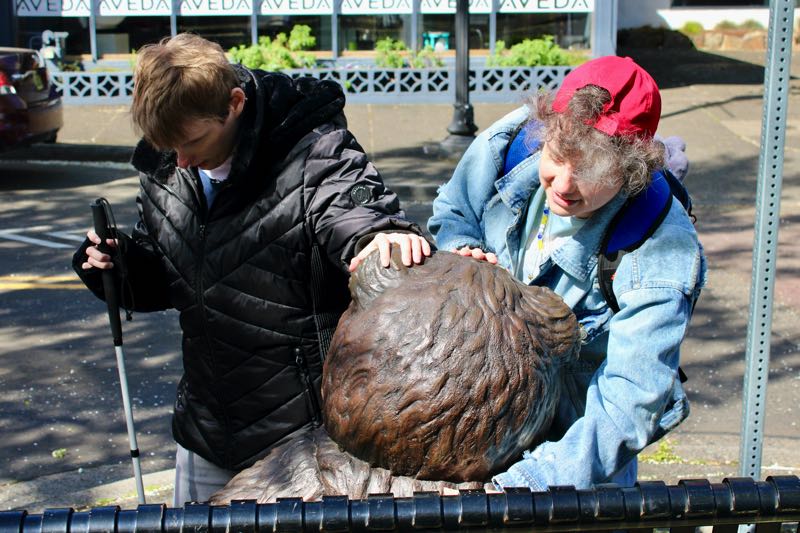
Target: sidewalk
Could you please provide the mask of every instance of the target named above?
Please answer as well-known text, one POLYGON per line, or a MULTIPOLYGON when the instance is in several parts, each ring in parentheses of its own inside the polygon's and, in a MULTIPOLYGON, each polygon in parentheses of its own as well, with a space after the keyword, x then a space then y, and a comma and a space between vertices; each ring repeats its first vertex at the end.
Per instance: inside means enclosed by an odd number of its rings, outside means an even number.
MULTIPOLYGON (((653 73, 662 88, 663 110, 660 132, 664 135, 678 135, 686 139, 691 167, 687 184, 694 198, 698 232, 707 252, 710 268, 708 284, 699 303, 682 352, 682 366, 690 378, 686 388, 692 403, 692 415, 667 440, 646 450, 640 463, 640 478, 673 482, 685 478, 720 479, 738 474, 745 345, 748 316, 756 185, 761 131, 763 69, 754 63, 762 59, 763 54, 716 56, 695 52, 695 56, 672 58, 668 69, 662 52, 634 56, 653 73)), ((773 312, 773 334, 761 476, 800 474, 800 242, 800 80, 793 79, 789 97, 776 285, 773 312)), ((425 154, 423 146, 443 140, 453 112, 450 105, 397 105, 347 105, 347 115, 351 128, 392 189, 397 191, 410 217, 424 223, 437 187, 448 179, 457 161, 425 154)), ((129 509, 137 504, 129 463, 76 472, 67 472, 0 488, 2 508, 26 508, 33 513, 54 506, 84 507, 112 503, 129 509)), ((39 146, 13 156, 25 159, 97 161, 124 166, 136 140, 125 107, 86 107, 66 107, 65 125, 55 146, 39 146)), ((145 481, 152 502, 171 502, 172 470, 146 474, 145 481)), ((475 105, 475 123, 482 129, 518 104, 513 102, 505 105, 489 104, 475 105)), ((793 58, 793 73, 798 76, 800 60, 793 58)))

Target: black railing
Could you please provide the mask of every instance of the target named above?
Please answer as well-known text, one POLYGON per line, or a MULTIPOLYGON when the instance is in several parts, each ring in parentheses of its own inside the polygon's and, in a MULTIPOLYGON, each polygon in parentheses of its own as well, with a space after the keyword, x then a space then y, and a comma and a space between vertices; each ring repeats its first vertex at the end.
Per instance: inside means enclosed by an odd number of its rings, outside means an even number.
POLYGON ((757 533, 778 533, 784 525, 796 531, 800 513, 800 479, 796 476, 772 476, 761 482, 746 478, 729 478, 720 483, 712 483, 707 480, 684 480, 671 487, 661 482, 642 482, 631 488, 604 486, 588 490, 577 490, 571 487, 551 487, 547 492, 532 492, 526 489, 510 489, 503 493, 487 494, 481 490, 463 491, 457 496, 441 496, 437 493, 417 493, 411 498, 396 498, 391 495, 372 495, 362 500, 350 500, 345 497, 324 497, 321 501, 305 502, 298 498, 281 499, 276 503, 235 502, 228 506, 188 504, 183 508, 169 508, 164 505, 141 505, 135 510, 122 510, 117 507, 101 507, 79 512, 71 509, 51 509, 39 514, 29 514, 25 511, 0 512, 0 533, 39 533, 208 532, 212 533, 398 531, 506 530, 567 531, 596 531, 668 528, 673 532, 689 533, 699 526, 714 526, 714 533, 735 533, 740 524, 754 524, 757 533))

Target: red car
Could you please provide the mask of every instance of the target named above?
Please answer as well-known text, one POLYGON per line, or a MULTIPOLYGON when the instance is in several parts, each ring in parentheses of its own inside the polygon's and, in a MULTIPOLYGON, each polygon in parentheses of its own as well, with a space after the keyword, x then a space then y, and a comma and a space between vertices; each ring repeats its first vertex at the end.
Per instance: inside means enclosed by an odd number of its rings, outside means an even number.
POLYGON ((37 51, 30 49, 0 47, 0 150, 42 141, 47 142, 55 142, 58 131, 63 125, 63 111, 61 99, 50 79, 43 59, 37 51))

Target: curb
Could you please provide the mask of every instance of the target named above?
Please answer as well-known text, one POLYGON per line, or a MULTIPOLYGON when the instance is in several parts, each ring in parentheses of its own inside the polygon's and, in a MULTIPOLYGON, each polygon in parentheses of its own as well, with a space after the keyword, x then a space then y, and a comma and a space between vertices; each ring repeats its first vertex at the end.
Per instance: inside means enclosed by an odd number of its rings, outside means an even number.
MULTIPOLYGON (((116 505, 123 509, 134 509, 139 504, 134 478, 130 475, 131 467, 129 463, 116 465, 85 468, 41 477, 31 480, 12 483, 0 486, 0 510, 25 510, 31 513, 41 513, 44 509, 63 508, 72 508, 78 510, 94 507, 116 505), (115 479, 115 481, 103 482, 107 479, 115 479)), ((165 503, 172 507, 175 470, 174 468, 143 475, 143 482, 147 503, 165 503)))

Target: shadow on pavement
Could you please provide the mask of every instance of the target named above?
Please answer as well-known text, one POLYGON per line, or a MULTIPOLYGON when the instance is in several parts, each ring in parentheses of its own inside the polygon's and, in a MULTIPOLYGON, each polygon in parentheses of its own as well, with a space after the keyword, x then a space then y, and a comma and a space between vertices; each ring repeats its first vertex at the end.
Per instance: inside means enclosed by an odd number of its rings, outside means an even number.
MULTIPOLYGON (((697 84, 764 84, 764 66, 726 56, 693 49, 665 49, 619 48, 618 55, 631 57, 651 74, 661 89, 665 89, 697 84)), ((761 51, 760 55, 762 62, 766 53, 761 51)), ((753 54, 753 59, 758 58, 757 54, 753 54)))
MULTIPOLYGON (((119 180, 136 176, 136 171, 119 163, 111 164, 102 163, 84 164, 75 164, 71 162, 57 161, 50 161, 46 163, 33 165, 18 161, 11 161, 0 159, 0 166, 3 176, 0 180, 0 192, 35 191, 47 190, 52 192, 47 201, 59 202, 59 191, 70 191, 74 194, 73 188, 95 185, 110 184, 119 180)), ((7 219, 8 212, 4 211, 3 216, 7 219)))
POLYGON ((37 161, 103 162, 116 163, 129 163, 133 152, 133 146, 109 145, 89 143, 64 143, 60 142, 52 144, 36 144, 7 151, 0 153, 0 160, 37 161))

